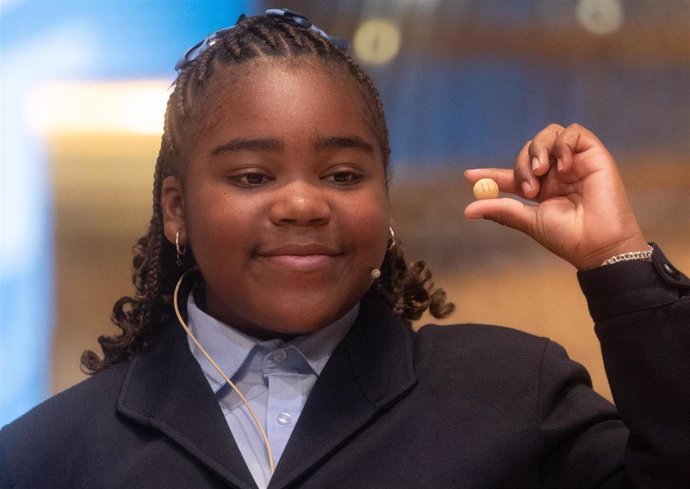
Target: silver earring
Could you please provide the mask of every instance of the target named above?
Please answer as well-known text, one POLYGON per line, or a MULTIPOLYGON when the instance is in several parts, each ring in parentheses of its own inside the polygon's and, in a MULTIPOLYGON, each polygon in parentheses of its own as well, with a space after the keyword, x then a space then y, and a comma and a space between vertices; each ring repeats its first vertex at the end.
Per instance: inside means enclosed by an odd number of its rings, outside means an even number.
POLYGON ((185 245, 180 242, 180 232, 177 232, 175 236, 176 255, 176 260, 178 265, 181 266, 183 263, 182 258, 186 253, 187 249, 186 249, 185 245))
MULTIPOLYGON (((395 233, 392 227, 389 226, 389 230, 390 236, 388 245, 387 249, 390 251, 394 248, 396 243, 395 240, 395 233)), ((382 271, 377 268, 373 268, 370 272, 371 278, 375 280, 381 277, 382 271)))

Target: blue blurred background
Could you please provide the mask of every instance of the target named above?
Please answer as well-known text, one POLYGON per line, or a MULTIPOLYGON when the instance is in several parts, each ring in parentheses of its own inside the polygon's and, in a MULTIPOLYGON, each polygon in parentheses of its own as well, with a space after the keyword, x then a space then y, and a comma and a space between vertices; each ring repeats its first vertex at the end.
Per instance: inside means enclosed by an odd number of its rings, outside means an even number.
POLYGON ((234 21, 241 12, 254 9, 250 2, 206 1, 131 1, 3 0, 0 12, 2 105, 1 227, 0 266, 0 382, 0 426, 4 424, 47 397, 51 391, 51 348, 55 323, 54 268, 54 197, 50 179, 51 169, 49 136, 32 126, 32 115, 26 113, 31 98, 45 82, 85 80, 95 83, 104 81, 161 78, 173 81, 173 64, 186 47, 216 29, 234 21))
MULTIPOLYGON (((461 273, 460 290, 492 295, 470 279, 478 263, 499 263, 509 252, 533 268, 539 260, 519 237, 505 239, 492 227, 464 228, 458 197, 445 197, 462 185, 461 169, 473 166, 510 166, 522 144, 549 122, 580 122, 596 132, 617 156, 646 231, 664 241, 680 263, 689 263, 690 224, 690 0, 455 0, 264 1, 122 0, 1 0, 0 5, 0 109, 2 120, 0 176, 0 381, 0 427, 50 395, 83 378, 77 366, 83 348, 96 348, 95 336, 108 332, 108 311, 116 297, 129 293, 129 250, 148 222, 151 177, 160 136, 166 92, 174 77, 173 65, 185 49, 216 29, 232 24, 240 13, 256 13, 272 7, 288 7, 305 14, 327 32, 353 40, 353 55, 375 79, 387 109, 397 179, 392 194, 398 225, 410 250, 441 268, 451 283, 461 273)), ((543 314, 526 317, 507 315, 514 325, 544 319, 543 314)), ((464 319, 472 318, 472 295, 465 293, 464 319)), ((581 355, 596 356, 596 346, 587 345, 581 355)))

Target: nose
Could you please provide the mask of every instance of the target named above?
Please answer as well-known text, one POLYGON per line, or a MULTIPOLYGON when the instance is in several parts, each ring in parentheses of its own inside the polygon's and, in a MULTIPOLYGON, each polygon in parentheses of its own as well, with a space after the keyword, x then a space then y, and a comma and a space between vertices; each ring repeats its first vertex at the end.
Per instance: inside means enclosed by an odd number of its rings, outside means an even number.
POLYGON ((275 225, 283 225, 287 224, 305 226, 324 225, 330 220, 331 208, 329 203, 326 189, 320 188, 316 185, 302 180, 296 180, 285 184, 278 190, 271 208, 271 218, 275 225))

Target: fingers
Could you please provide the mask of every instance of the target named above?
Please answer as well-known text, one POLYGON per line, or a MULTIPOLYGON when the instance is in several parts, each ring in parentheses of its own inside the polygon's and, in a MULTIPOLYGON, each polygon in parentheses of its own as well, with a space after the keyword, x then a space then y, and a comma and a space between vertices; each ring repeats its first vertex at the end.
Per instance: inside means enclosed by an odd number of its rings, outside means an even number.
POLYGON ((585 128, 576 123, 566 127, 556 124, 551 124, 541 131, 530 141, 525 144, 518 155, 514 169, 515 173, 516 187, 520 188, 524 197, 534 199, 538 196, 542 185, 541 178, 551 171, 565 174, 573 170, 574 155, 588 150, 597 145, 604 147, 596 136, 585 128))
POLYGON ((536 165, 536 172, 532 166, 535 161, 529 151, 533 145, 533 141, 528 141, 523 147, 518 156, 516 162, 514 169, 501 169, 497 168, 471 169, 465 171, 465 178, 471 185, 482 178, 490 178, 497 182, 500 192, 509 193, 530 199, 534 199, 539 194, 540 188, 540 184, 539 177, 548 171, 548 165, 536 165))
POLYGON ((492 168, 467 170, 465 174, 466 181, 473 184, 481 178, 491 178, 497 182, 501 191, 510 193, 533 200, 539 195, 542 185, 541 179, 549 173, 552 169, 559 173, 568 173, 573 167, 574 155, 587 150, 596 145, 603 146, 593 134, 583 127, 577 124, 572 124, 566 128, 557 124, 551 124, 537 134, 532 140, 525 143, 518 155, 513 170, 492 168))
POLYGON ((514 199, 508 198, 501 198, 471 202, 465 209, 464 215, 468 219, 488 219, 521 231, 529 235, 533 235, 532 230, 536 221, 536 208, 514 199))
POLYGON ((541 169, 544 168, 539 166, 538 158, 534 155, 530 153, 530 148, 533 147, 533 141, 528 141, 523 147, 517 156, 514 170, 515 174, 515 179, 524 197, 531 199, 535 198, 539 194, 540 188, 540 182, 537 177, 542 175, 541 169))
POLYGON ((540 132, 520 150, 513 169, 497 169, 473 170, 466 172, 466 178, 471 184, 484 177, 495 179, 501 191, 524 197, 532 202, 507 198, 487 199, 470 203, 464 211, 467 219, 488 219, 516 229, 532 237, 543 246, 581 269, 600 264, 612 251, 623 252, 640 245, 643 240, 612 156, 595 135, 583 127, 575 124, 567 127, 552 124, 540 132))
MULTIPOLYGON (((491 168, 466 170, 465 175, 466 180, 472 185, 481 178, 490 178, 496 181, 501 192, 509 193, 532 200, 540 200, 545 196, 540 194, 545 184, 547 174, 554 171, 559 175, 566 175, 574 169, 574 156, 596 147, 606 152, 602 144, 594 134, 578 124, 573 124, 567 127, 556 124, 551 124, 541 131, 531 140, 524 145, 518 155, 513 169, 507 169, 491 168)), ((575 171, 576 174, 566 178, 570 181, 590 171, 580 163, 575 171)))
MULTIPOLYGON (((534 176, 544 176, 555 162, 558 167, 558 159, 564 155, 554 153, 557 148, 562 150, 564 148, 557 142, 568 132, 563 126, 556 124, 551 124, 536 135, 530 143, 528 147, 528 155, 522 158, 529 159, 530 167, 534 176)), ((522 165, 526 164, 523 160, 522 165)))
POLYGON ((481 168, 479 169, 472 169, 466 170, 464 174, 466 181, 472 185, 482 178, 489 178, 495 181, 498 185, 500 192, 516 194, 516 187, 513 169, 487 168, 481 168))
POLYGON ((572 150, 577 144, 579 133, 573 125, 567 129, 557 124, 551 124, 541 131, 530 141, 525 144, 517 156, 514 169, 516 185, 520 190, 518 194, 529 199, 534 199, 539 195, 541 188, 540 178, 547 174, 555 162, 558 172, 572 165, 572 150))

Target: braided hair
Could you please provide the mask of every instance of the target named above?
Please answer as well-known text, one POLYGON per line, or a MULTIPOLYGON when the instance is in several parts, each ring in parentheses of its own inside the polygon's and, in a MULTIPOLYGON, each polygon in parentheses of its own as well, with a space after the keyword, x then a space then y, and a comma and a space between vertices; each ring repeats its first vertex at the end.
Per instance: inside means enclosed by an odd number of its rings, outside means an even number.
MULTIPOLYGON (((114 303, 111 320, 122 332, 111 336, 101 336, 98 340, 104 354, 103 358, 89 349, 82 354, 81 365, 85 372, 94 373, 110 365, 126 360, 134 353, 147 347, 158 331, 173 319, 172 296, 175 284, 184 271, 195 265, 188 252, 181 261, 177 259, 175 246, 164 237, 161 198, 163 180, 169 176, 183 176, 186 167, 185 144, 202 126, 203 113, 200 109, 204 89, 219 69, 238 67, 254 58, 271 57, 315 59, 334 69, 344 70, 355 80, 381 151, 388 183, 389 171, 390 145, 383 107, 378 92, 369 76, 342 50, 321 35, 289 21, 267 15, 242 18, 234 28, 223 31, 204 52, 181 70, 174 84, 174 89, 168 100, 162 138, 154 175, 153 192, 153 212, 147 231, 134 246, 133 273, 134 296, 123 296, 114 303)), ((398 317, 407 323, 420 318, 427 309, 436 318, 446 317, 454 311, 454 304, 446 302, 445 292, 433 284, 431 271, 424 261, 407 264, 400 241, 394 241, 386 253, 381 269, 381 276, 368 291, 381 297, 398 317)))

